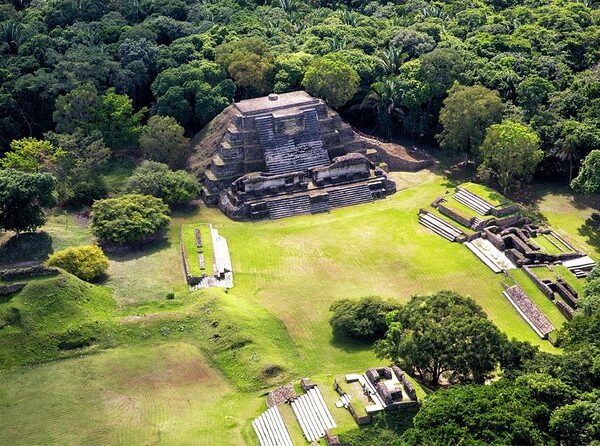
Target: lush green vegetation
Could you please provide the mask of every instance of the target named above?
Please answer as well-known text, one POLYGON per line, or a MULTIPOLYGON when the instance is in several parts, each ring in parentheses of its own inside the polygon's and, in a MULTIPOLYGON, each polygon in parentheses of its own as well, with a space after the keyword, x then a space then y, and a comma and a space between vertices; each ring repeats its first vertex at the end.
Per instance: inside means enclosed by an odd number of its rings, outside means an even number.
POLYGON ((81 279, 87 281, 92 281, 104 276, 107 272, 109 265, 109 260, 104 254, 100 247, 93 245, 83 245, 85 246, 70 247, 52 254, 47 261, 47 265, 61 268, 81 279))
POLYGON ((333 303, 330 308, 332 315, 330 320, 330 324, 336 334, 350 337, 368 339, 378 339, 382 337, 387 330, 386 317, 387 314, 397 308, 394 304, 375 297, 367 297, 355 300, 344 299, 333 303))
MULTIPOLYGON (((132 2, 89 0, 10 0, 0 4, 0 228, 0 263, 2 267, 44 262, 58 250, 110 240, 108 276, 101 286, 88 284, 65 272, 54 278, 30 278, 24 290, 3 297, 0 303, 0 443, 5 444, 257 444, 248 421, 263 409, 265 389, 301 376, 312 376, 332 399, 331 377, 381 364, 370 341, 334 335, 329 309, 341 300, 377 296, 403 308, 388 337, 424 327, 408 324, 416 301, 444 289, 471 298, 457 315, 432 312, 428 334, 439 342, 443 318, 451 319, 446 331, 463 348, 453 353, 448 372, 460 381, 482 381, 493 374, 494 384, 459 386, 428 396, 419 414, 384 414, 366 429, 356 429, 348 413, 340 410, 338 431, 346 444, 593 444, 600 441, 597 413, 600 283, 594 278, 584 286, 565 269, 553 269, 581 292, 580 311, 569 323, 519 270, 513 277, 561 330, 562 353, 535 334, 501 294, 503 280, 459 245, 448 243, 417 224, 416 212, 456 184, 452 175, 463 176, 474 162, 479 178, 511 191, 528 209, 593 257, 600 259, 600 219, 598 211, 600 11, 593 2, 562 0, 501 1, 409 0, 404 2, 330 1, 143 0, 132 2), (320 97, 354 125, 379 135, 439 143, 443 151, 469 161, 461 172, 441 162, 445 177, 432 172, 393 174, 401 192, 383 201, 318 215, 249 224, 232 222, 213 209, 169 209, 197 198, 198 186, 187 174, 170 170, 185 167, 190 138, 233 101, 298 88, 320 97), (206 223, 213 223, 228 240, 234 264, 235 286, 231 291, 188 291, 179 268, 181 236, 193 270, 200 273, 192 228, 201 227, 204 242, 210 241, 206 223), (492 323, 505 335, 533 345, 502 339, 501 358, 493 348, 479 352, 482 369, 475 370, 476 355, 462 341, 478 337, 465 328, 485 328, 492 347, 498 334, 492 323), (569 181, 576 196, 557 186, 523 187, 534 177, 569 181), (86 209, 47 211, 58 203, 62 206, 92 206, 90 225, 86 209)), ((344 325, 353 333, 382 333, 360 311, 345 311, 344 325)), ((418 369, 407 340, 388 357, 418 369)), ((494 204, 504 204, 502 197, 486 187, 471 183, 468 187, 494 204)), ((206 273, 212 272, 212 247, 205 243, 206 273)), ((472 215, 462 204, 450 203, 460 214, 472 215)), ((539 244, 548 251, 556 248, 544 238, 539 244)), ((65 269, 89 277, 63 263, 65 269)))
POLYGON ((115 307, 115 303, 109 291, 84 282, 66 273, 51 279, 31 281, 24 289, 9 301, 0 303, 0 363, 4 366, 37 363, 71 355, 79 349, 95 345, 106 347, 111 345, 111 334, 113 330, 113 324, 110 316, 115 307))
POLYGON ((43 3, 13 0, 0 8, 0 56, 3 62, 0 83, 0 152, 9 152, 3 165, 32 167, 20 154, 32 137, 52 143, 55 150, 43 149, 34 169, 51 169, 66 184, 60 201, 83 203, 105 196, 107 185, 94 173, 104 167, 106 153, 137 153, 179 169, 184 164, 188 137, 200 129, 233 100, 304 88, 323 98, 354 122, 387 134, 399 134, 430 139, 437 135, 442 147, 485 164, 490 175, 508 186, 527 178, 542 156, 537 172, 571 178, 585 155, 600 148, 597 112, 598 10, 590 4, 572 1, 488 2, 430 1, 395 3, 357 1, 329 2, 236 2, 220 0, 208 4, 194 0, 164 2, 147 0, 135 4, 94 1, 55 0, 43 3), (488 156, 487 162, 481 151, 485 138, 506 142, 523 135, 523 127, 541 149, 541 153, 515 145, 511 155, 524 162, 509 163, 488 156), (502 125, 506 134, 487 135, 490 125, 502 125), (104 150, 89 150, 85 138, 104 150))
POLYGON ((102 240, 123 244, 127 243, 138 242, 155 235, 166 228, 170 220, 168 208, 161 199, 149 195, 135 194, 129 194, 116 198, 99 200, 94 203, 91 213, 91 222, 92 231, 102 240))
MULTIPOLYGON (((393 174, 402 190, 384 201, 337 210, 329 214, 250 224, 229 221, 216 209, 203 208, 186 213, 174 212, 164 242, 152 243, 137 251, 109 253, 111 264, 106 283, 118 305, 111 304, 107 324, 109 337, 98 336, 90 346, 52 353, 62 356, 98 353, 37 366, 29 370, 3 371, 0 401, 12 403, 2 425, 4 438, 13 439, 17 428, 23 444, 46 438, 48 443, 74 442, 93 434, 116 444, 116 436, 137 441, 154 435, 156 422, 164 423, 163 435, 175 442, 209 438, 211 428, 222 442, 257 444, 248 422, 263 409, 264 399, 256 393, 297 376, 312 376, 325 389, 334 376, 381 364, 368 343, 335 337, 329 323, 331 304, 341 299, 377 295, 396 303, 408 302, 409 296, 448 288, 472 297, 507 336, 532 342, 547 351, 555 351, 547 341, 541 341, 501 294, 501 279, 459 245, 446 242, 419 226, 415 216, 418 209, 446 191, 447 180, 430 172, 393 174), (193 227, 207 228, 202 222, 212 222, 228 240, 234 263, 236 286, 228 292, 188 292, 182 280, 179 246, 180 227, 193 236, 193 227), (48 404, 48 393, 41 390, 54 378, 58 397, 44 422, 35 416, 37 408, 48 404), (84 421, 84 413, 103 413, 92 427, 84 421), (55 425, 67 423, 78 428, 58 432, 55 425), (140 421, 132 421, 141 411, 145 414, 140 421), (175 299, 165 299, 168 292, 175 292, 175 299)), ((49 251, 95 241, 86 224, 73 214, 56 213, 43 228, 49 236, 49 251)), ((562 194, 552 192, 550 222, 561 228, 569 225, 579 244, 589 240, 576 232, 592 210, 573 203, 562 194)), ((342 438, 375 439, 378 429, 357 430, 345 411, 337 408, 342 438)), ((386 426, 382 438, 393 439, 411 425, 408 419, 397 423, 386 418, 375 426, 386 426)), ((514 364, 522 364, 522 352, 515 345, 514 364)), ((34 280, 41 285, 58 279, 34 280)), ((43 356, 35 356, 31 361, 45 360, 43 356)), ((594 245, 586 245, 595 256, 594 245)), ((565 373, 574 367, 564 364, 565 373)))

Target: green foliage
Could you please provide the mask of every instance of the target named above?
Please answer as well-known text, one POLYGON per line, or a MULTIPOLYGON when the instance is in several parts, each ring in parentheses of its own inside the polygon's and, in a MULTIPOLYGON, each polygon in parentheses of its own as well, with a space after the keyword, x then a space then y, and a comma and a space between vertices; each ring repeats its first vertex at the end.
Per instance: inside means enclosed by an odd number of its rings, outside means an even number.
POLYGON ((483 167, 491 170, 505 192, 510 186, 517 186, 517 182, 530 180, 544 153, 539 149, 540 141, 538 135, 526 125, 512 121, 505 121, 491 126, 487 130, 481 149, 483 158, 483 167))
POLYGON ((346 104, 358 91, 359 83, 360 79, 358 73, 346 62, 337 58, 333 59, 324 57, 313 60, 306 71, 302 83, 308 93, 323 98, 332 107, 336 109, 346 104))
POLYGON ((465 444, 482 446, 486 444, 503 445, 518 445, 547 446, 555 443, 545 431, 545 425, 549 415, 547 406, 537 400, 527 387, 520 386, 508 381, 502 381, 488 386, 457 386, 447 390, 439 391, 427 398, 421 409, 414 419, 414 427, 406 432, 402 438, 404 445, 438 445, 465 444))
POLYGON ((139 242, 165 229, 170 221, 167 205, 160 199, 148 195, 130 194, 115 198, 99 200, 94 203, 91 214, 92 230, 100 239, 122 244, 127 243, 139 242))
POLYGON ((233 79, 238 87, 249 90, 252 94, 261 95, 271 91, 273 77, 274 61, 267 44, 264 40, 253 38, 248 38, 233 41, 223 44, 215 48, 215 61, 225 69, 233 79))
POLYGON ((74 134, 64 134, 49 132, 44 135, 46 139, 62 149, 64 153, 54 172, 58 181, 57 188, 60 202, 76 204, 90 204, 95 200, 105 197, 107 193, 107 187, 103 178, 97 173, 105 168, 110 156, 110 149, 105 145, 102 135, 99 131, 94 131, 88 134, 79 129, 74 134))
POLYGON ((110 262, 100 247, 93 245, 83 245, 85 246, 70 247, 56 252, 50 256, 46 262, 48 266, 59 267, 81 279, 89 282, 106 275, 110 262))
POLYGON ((600 150, 594 150, 587 155, 587 156, 584 160, 578 175, 571 183, 571 187, 576 191, 588 195, 600 193, 600 150))
POLYGON ((146 158, 166 164, 173 168, 179 168, 184 166, 189 153, 190 145, 189 139, 184 136, 184 129, 173 117, 152 116, 142 130, 140 137, 140 146, 146 158))
POLYGON ((0 170, 0 228, 20 232, 33 230, 43 225, 46 220, 44 213, 44 208, 50 208, 56 204, 55 190, 56 180, 48 173, 26 173, 11 169, 0 170))
POLYGON ((480 85, 466 87, 456 84, 450 90, 440 113, 440 123, 443 127, 443 131, 437 137, 441 147, 445 149, 464 154, 471 157, 479 158, 479 148, 483 142, 486 130, 492 124, 499 123, 502 119, 503 106, 502 101, 498 93, 480 85))
POLYGON ((333 314, 330 319, 330 324, 335 332, 342 335, 351 337, 369 339, 379 339, 387 332, 386 315, 391 311, 399 307, 378 297, 365 297, 357 300, 346 299, 335 302, 331 305, 330 310, 333 314))
POLYGON ((107 347, 111 344, 112 325, 110 321, 110 317, 116 305, 109 291, 103 288, 86 283, 67 273, 62 273, 53 278, 30 282, 19 294, 8 302, 0 305, 0 364, 4 367, 14 365, 31 364, 50 360, 69 355, 69 351, 97 344, 107 347))
POLYGON ((584 446, 598 444, 600 441, 600 403, 597 401, 579 401, 559 408, 553 412, 550 421, 550 430, 559 440, 563 444, 567 444, 571 446, 584 446))
POLYGON ((310 53, 299 52, 281 55, 275 59, 274 66, 275 75, 274 76, 274 83, 273 92, 280 93, 296 90, 301 88, 301 83, 305 73, 313 57, 310 53))
POLYGON ((472 299, 463 297, 451 291, 443 291, 427 296, 415 296, 402 308, 389 314, 387 320, 389 328, 384 339, 376 343, 376 351, 378 355, 411 370, 415 370, 422 379, 428 379, 432 385, 437 386, 441 375, 447 372, 454 381, 483 383, 490 373, 495 370, 500 359, 500 352, 504 339, 497 328, 487 319, 485 313, 472 299))
POLYGON ((60 147, 57 147, 48 141, 28 137, 17 140, 13 140, 10 145, 11 150, 4 155, 4 158, 0 159, 0 167, 7 169, 13 169, 25 172, 35 173, 45 171, 51 171, 57 161, 66 154, 60 147))
POLYGON ((126 193, 130 193, 150 195, 162 199, 167 205, 179 205, 187 203, 195 199, 199 196, 199 188, 197 180, 190 174, 182 170, 178 171, 171 171, 167 165, 151 161, 146 161, 136 169, 127 181, 124 191, 126 193))
POLYGON ((61 133, 73 133, 80 129, 87 133, 95 131, 101 132, 107 145, 114 149, 124 149, 137 147, 141 120, 146 110, 142 109, 136 112, 133 107, 133 102, 128 96, 117 94, 114 88, 108 89, 105 94, 99 96, 95 86, 91 84, 85 84, 58 98, 56 104, 56 109, 53 115, 57 131, 61 133))
POLYGON ((230 103, 235 91, 235 86, 232 81, 226 78, 224 72, 217 64, 203 60, 198 60, 176 67, 167 69, 160 73, 152 85, 152 90, 156 98, 155 112, 160 115, 173 117, 179 122, 186 126, 197 128, 204 126, 207 122, 219 113, 230 103))

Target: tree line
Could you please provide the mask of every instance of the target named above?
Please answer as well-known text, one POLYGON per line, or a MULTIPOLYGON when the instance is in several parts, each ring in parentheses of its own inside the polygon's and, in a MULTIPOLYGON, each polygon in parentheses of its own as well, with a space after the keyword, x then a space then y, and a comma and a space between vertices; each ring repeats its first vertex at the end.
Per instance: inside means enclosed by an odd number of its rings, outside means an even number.
MULTIPOLYGON (((186 137, 196 132, 233 100, 300 89, 323 98, 350 119, 372 126, 381 134, 402 134, 418 138, 436 138, 443 149, 462 154, 479 166, 480 177, 497 181, 505 189, 537 173, 573 179, 584 159, 584 167, 595 162, 585 158, 600 147, 600 132, 598 124, 600 32, 598 26, 599 12, 593 5, 573 0, 384 1, 344 0, 140 0, 136 2, 100 1, 100 0, 11 0, 0 5, 0 152, 18 152, 24 138, 41 140, 67 153, 61 169, 69 172, 59 182, 71 190, 64 191, 64 200, 85 202, 105 195, 105 188, 92 172, 103 168, 104 154, 142 150, 146 157, 181 168, 186 137), (147 157, 148 139, 141 135, 145 127, 158 128, 152 136, 165 144, 174 139, 168 160, 147 157)), ((596 193, 598 181, 583 179, 572 184, 579 192, 596 193)))

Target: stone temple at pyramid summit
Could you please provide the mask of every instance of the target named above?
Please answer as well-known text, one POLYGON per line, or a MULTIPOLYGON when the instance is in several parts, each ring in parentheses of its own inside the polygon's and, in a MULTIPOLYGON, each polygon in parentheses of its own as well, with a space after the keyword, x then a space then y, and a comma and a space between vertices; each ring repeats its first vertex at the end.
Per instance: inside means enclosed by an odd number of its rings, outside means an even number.
POLYGON ((237 220, 277 219, 294 215, 327 212, 333 208, 369 202, 396 192, 396 184, 382 168, 376 166, 377 152, 372 146, 375 142, 360 136, 320 99, 315 98, 302 91, 288 93, 240 101, 232 105, 232 113, 216 151, 204 173, 202 196, 207 204, 217 204, 226 215, 237 220))

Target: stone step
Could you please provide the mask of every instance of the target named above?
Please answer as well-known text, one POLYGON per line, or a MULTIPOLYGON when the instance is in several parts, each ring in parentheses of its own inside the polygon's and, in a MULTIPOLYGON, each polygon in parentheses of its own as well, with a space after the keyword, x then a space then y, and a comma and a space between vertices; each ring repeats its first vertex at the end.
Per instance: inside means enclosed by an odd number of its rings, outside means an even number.
POLYGON ((422 218, 445 230, 449 233, 455 236, 459 236, 462 235, 462 231, 452 225, 444 220, 431 213, 421 214, 421 218, 422 218))
POLYGON ((315 203, 311 203, 311 212, 312 214, 328 212, 331 210, 331 206, 328 200, 324 201, 315 203))
POLYGON ((466 189, 461 188, 459 187, 457 191, 457 193, 461 193, 461 195, 463 195, 469 198, 472 202, 476 203, 482 207, 491 209, 495 207, 494 206, 476 194, 466 189))
POLYGON ((329 191, 329 200, 333 208, 334 207, 341 207, 364 203, 373 201, 373 196, 368 186, 363 184, 353 186, 340 189, 336 189, 329 191))
POLYGON ((453 235, 449 233, 445 230, 428 221, 423 218, 419 217, 419 222, 424 226, 431 230, 435 233, 450 241, 454 242, 456 240, 456 236, 453 235))
POLYGON ((474 198, 476 196, 460 188, 454 195, 454 199, 482 215, 488 215, 493 208, 486 202, 478 198, 474 198))
POLYGON ((272 219, 282 218, 295 215, 307 214, 311 214, 311 206, 309 198, 306 196, 300 196, 296 197, 291 197, 282 199, 275 201, 267 201, 267 208, 272 219))

